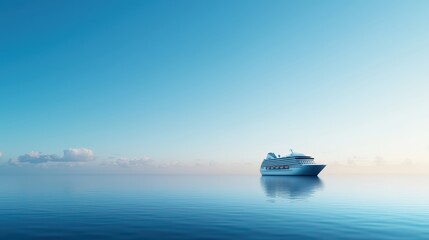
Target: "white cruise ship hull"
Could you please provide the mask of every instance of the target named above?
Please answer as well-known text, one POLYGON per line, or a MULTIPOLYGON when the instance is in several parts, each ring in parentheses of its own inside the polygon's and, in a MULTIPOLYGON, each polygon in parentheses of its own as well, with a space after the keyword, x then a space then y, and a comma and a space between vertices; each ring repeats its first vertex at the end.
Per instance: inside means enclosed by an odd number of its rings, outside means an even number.
POLYGON ((303 165, 295 167, 291 167, 287 169, 269 169, 261 168, 260 171, 263 176, 316 176, 323 170, 326 165, 312 164, 308 164, 310 165, 303 165))

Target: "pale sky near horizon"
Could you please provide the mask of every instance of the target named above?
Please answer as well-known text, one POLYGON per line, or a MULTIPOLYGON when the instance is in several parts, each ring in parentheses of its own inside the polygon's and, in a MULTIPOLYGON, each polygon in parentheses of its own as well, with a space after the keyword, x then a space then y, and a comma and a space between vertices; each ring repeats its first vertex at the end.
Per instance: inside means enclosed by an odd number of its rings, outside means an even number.
POLYGON ((429 159, 429 9, 429 1, 380 1, 1 1, 0 6, 0 146, 1 167, 9 170, 15 167, 60 165, 64 168, 89 164, 92 170, 120 167, 169 169, 169 173, 189 168, 188 172, 200 172, 199 165, 221 172, 246 172, 257 167, 268 151, 286 155, 290 148, 314 156, 316 161, 336 165, 425 165, 429 159))

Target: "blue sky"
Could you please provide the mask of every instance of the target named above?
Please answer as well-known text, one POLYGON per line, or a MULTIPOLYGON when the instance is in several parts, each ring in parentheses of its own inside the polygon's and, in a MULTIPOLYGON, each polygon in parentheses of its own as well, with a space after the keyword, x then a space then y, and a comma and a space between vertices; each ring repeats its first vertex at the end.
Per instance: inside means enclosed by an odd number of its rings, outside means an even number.
POLYGON ((241 170, 245 168, 254 169, 269 150, 285 154, 290 148, 313 155, 320 161, 334 164, 425 163, 429 153, 429 106, 428 102, 429 18, 427 1, 2 1, 0 9, 0 107, 2 111, 0 122, 0 147, 4 168, 29 153, 44 154, 57 162, 69 162, 63 152, 83 153, 85 161, 89 157, 102 165, 114 163, 145 165, 147 161, 158 166, 171 166, 171 173, 178 166, 222 166, 221 172, 227 169, 241 170))

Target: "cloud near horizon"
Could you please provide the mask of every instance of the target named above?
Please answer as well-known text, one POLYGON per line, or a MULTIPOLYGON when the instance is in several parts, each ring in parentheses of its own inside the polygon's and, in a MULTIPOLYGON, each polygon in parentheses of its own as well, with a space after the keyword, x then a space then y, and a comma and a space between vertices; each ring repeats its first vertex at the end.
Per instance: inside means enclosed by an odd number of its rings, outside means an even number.
POLYGON ((90 161, 94 159, 94 155, 92 149, 82 148, 70 148, 63 151, 63 157, 53 154, 43 154, 37 151, 32 151, 26 154, 18 156, 18 158, 11 158, 8 163, 12 165, 29 164, 53 163, 72 163, 85 162, 90 161))
POLYGON ((102 166, 108 166, 124 168, 128 168, 149 167, 147 166, 166 169, 168 168, 175 169, 188 168, 186 169, 194 168, 209 167, 213 167, 217 164, 212 160, 201 159, 197 159, 186 161, 157 161, 147 156, 142 157, 133 158, 127 157, 111 157, 110 160, 102 162, 102 166))
POLYGON ((106 164, 105 165, 115 166, 122 167, 130 167, 145 166, 149 165, 154 161, 149 157, 135 158, 131 158, 121 157, 109 162, 106 164))

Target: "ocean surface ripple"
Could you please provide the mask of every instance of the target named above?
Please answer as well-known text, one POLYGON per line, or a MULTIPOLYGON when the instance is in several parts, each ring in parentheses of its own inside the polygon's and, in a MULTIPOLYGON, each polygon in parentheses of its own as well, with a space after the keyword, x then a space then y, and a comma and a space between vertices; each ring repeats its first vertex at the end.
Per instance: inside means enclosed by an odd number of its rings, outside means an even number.
POLYGON ((0 239, 7 239, 151 239, 226 239, 239 238, 256 239, 429 239, 429 193, 427 189, 429 177, 415 176, 351 176, 292 177, 252 176, 0 176, 0 239))

